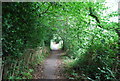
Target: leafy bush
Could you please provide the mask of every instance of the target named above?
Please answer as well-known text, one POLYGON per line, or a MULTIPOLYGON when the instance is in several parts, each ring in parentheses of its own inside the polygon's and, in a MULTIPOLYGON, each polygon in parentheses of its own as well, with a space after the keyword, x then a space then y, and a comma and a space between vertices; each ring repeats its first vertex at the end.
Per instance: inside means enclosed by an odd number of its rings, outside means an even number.
POLYGON ((64 43, 65 48, 69 50, 67 53, 68 58, 65 61, 66 66, 67 66, 65 70, 70 75, 66 76, 71 79, 81 79, 98 80, 102 81, 111 80, 118 80, 119 72, 118 65, 119 67, 118 60, 118 55, 117 55, 119 52, 119 44, 118 42, 119 38, 119 34, 116 30, 117 27, 118 28, 118 24, 116 22, 116 24, 112 22, 110 23, 107 22, 107 20, 102 21, 102 19, 100 21, 100 17, 103 18, 101 17, 105 18, 102 15, 102 10, 105 10, 103 4, 99 3, 93 3, 89 2, 91 3, 70 3, 63 4, 66 10, 67 11, 64 10, 61 12, 67 14, 65 21, 68 23, 63 26, 64 30, 63 30, 59 33, 65 42, 64 43), (80 14, 79 14, 78 10, 81 10, 80 14), (91 11, 91 7, 92 9, 94 11, 91 11), (115 25, 114 26, 114 27, 111 26, 115 25), (72 8, 71 10, 69 9, 72 8), (116 68, 117 70, 114 69, 116 68))
MULTIPOLYGON (((62 39, 64 42, 64 50, 67 50, 67 59, 70 59, 66 61, 68 68, 66 68, 66 72, 70 74, 69 75, 68 78, 73 79, 81 79, 98 80, 105 81, 109 79, 111 80, 115 80, 119 79, 119 56, 118 56, 120 52, 120 43, 118 42, 120 39, 120 31, 119 24, 114 22, 108 22, 107 18, 112 17, 112 13, 107 17, 103 17, 103 12, 106 8, 104 7, 104 3, 94 2, 85 2, 87 3, 81 2, 66 2, 68 3, 62 2, 51 2, 27 3, 18 2, 14 3, 3 3, 3 39, 2 37, 3 45, 3 51, 4 57, 3 59, 7 67, 12 67, 8 70, 8 68, 3 71, 7 72, 8 71, 8 74, 7 78, 17 78, 13 75, 23 76, 21 77, 17 77, 18 79, 21 78, 26 78, 26 76, 28 76, 27 78, 31 78, 31 74, 30 76, 31 71, 21 71, 14 74, 14 70, 20 69, 29 68, 24 66, 23 62, 25 62, 29 65, 30 64, 27 59, 26 61, 20 59, 27 55, 28 54, 24 54, 25 50, 28 49, 34 49, 37 47, 44 47, 45 45, 49 45, 50 40, 53 36, 53 34, 57 33, 62 39), (20 65, 23 66, 23 67, 20 67, 20 65)), ((41 61, 44 56, 37 57, 32 54, 35 54, 27 53, 31 55, 28 59, 32 56, 33 56, 38 59, 33 62, 37 62, 40 58, 41 61)), ((113 13, 114 16, 117 15, 113 13)), ((55 40, 58 41, 60 40, 55 40)))
POLYGON ((50 41, 49 40, 52 35, 51 30, 48 29, 48 25, 47 27, 43 22, 45 18, 42 15, 46 14, 43 12, 48 8, 49 8, 50 3, 35 3, 27 2, 29 3, 18 2, 10 3, 12 2, 7 2, 2 4, 2 15, 3 21, 2 19, 3 26, 2 31, 3 29, 2 37, 3 47, 3 55, 4 67, 3 78, 6 79, 21 79, 28 78, 28 79, 32 78, 31 71, 27 71, 31 66, 32 65, 42 61, 45 56, 44 54, 35 54, 36 49, 37 47, 41 47, 43 48, 46 44, 48 45, 50 41), (29 64, 30 58, 32 62, 30 63, 29 64), (43 6, 43 8, 39 8, 42 6, 43 6), (27 51, 29 53, 26 53, 26 49, 27 51), (32 50, 29 50, 30 49, 32 50), (34 56, 35 55, 37 56, 34 56))

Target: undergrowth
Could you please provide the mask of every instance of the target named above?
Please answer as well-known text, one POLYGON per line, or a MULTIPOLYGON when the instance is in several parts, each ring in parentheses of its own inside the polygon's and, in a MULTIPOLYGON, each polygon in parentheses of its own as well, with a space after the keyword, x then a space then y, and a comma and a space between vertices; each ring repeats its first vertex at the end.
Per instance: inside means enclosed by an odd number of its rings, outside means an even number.
POLYGON ((4 66, 3 75, 3 79, 31 79, 33 78, 32 74, 33 75, 36 65, 41 63, 49 54, 49 49, 45 47, 46 48, 39 47, 35 49, 29 49, 24 52, 25 55, 20 57, 21 58, 14 58, 9 56, 3 59, 4 61, 4 66))

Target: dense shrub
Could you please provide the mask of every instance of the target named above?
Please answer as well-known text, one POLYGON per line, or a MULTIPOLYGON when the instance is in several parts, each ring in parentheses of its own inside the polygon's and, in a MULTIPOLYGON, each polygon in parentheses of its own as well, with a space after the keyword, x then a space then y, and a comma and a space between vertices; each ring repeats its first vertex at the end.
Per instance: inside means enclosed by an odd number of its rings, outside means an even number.
MULTIPOLYGON (((57 33, 62 39, 64 42, 64 50, 67 50, 66 58, 66 71, 68 74, 67 78, 74 79, 81 79, 96 80, 105 81, 109 79, 114 81, 115 80, 119 79, 119 65, 120 67, 118 60, 119 60, 119 56, 120 43, 118 42, 120 39, 120 29, 118 26, 119 24, 115 22, 108 22, 110 17, 115 15, 116 14, 111 14, 107 17, 103 16, 103 12, 106 8, 105 9, 104 3, 94 2, 53 2, 25 3, 17 2, 15 3, 3 3, 3 39, 2 37, 3 45, 3 54, 6 65, 13 67, 12 63, 13 65, 16 61, 16 65, 14 67, 18 68, 16 66, 18 66, 17 62, 20 61, 22 64, 23 60, 20 59, 24 56, 24 50, 29 49, 29 48, 33 49, 39 46, 44 47, 45 45, 49 45, 49 42, 53 35, 53 34, 57 33)), ((10 72, 10 71, 14 71, 16 69, 9 69, 9 77, 10 79, 14 72, 10 72)), ((31 74, 27 73, 23 73, 23 75, 28 75, 29 76, 31 74)), ((19 75, 20 77, 20 74, 16 74, 19 75)), ((20 67, 23 68, 25 67, 20 67)), ((24 76, 22 77, 25 78, 24 76)))
MULTIPOLYGON (((30 63, 29 65, 27 61, 30 61, 31 56, 32 57, 35 59, 40 58, 39 60, 43 61, 42 60, 43 57, 44 59, 44 54, 40 54, 36 57, 34 57, 35 52, 33 52, 37 47, 41 47, 44 48, 46 44, 48 46, 50 41, 49 41, 52 36, 52 33, 50 33, 51 31, 47 25, 43 23, 45 19, 43 15, 47 12, 45 12, 49 7, 50 3, 35 3, 27 2, 29 3, 17 2, 7 2, 2 4, 2 15, 3 21, 2 19, 3 26, 2 30, 3 30, 2 36, 3 45, 2 43, 3 53, 3 57, 4 67, 3 78, 12 79, 32 78, 31 74, 29 73, 29 69, 27 72, 27 70, 30 66, 30 65, 38 63, 40 61, 36 61, 36 63, 30 63), (29 57, 25 58, 27 57, 23 57, 27 55, 29 57), (32 49, 31 52, 29 52, 30 50, 28 49, 32 49), (27 50, 29 53, 24 52, 27 50), (39 8, 42 6, 43 6, 43 8, 39 8)), ((30 72, 34 72, 32 71, 30 70, 30 72)), ((33 60, 32 62, 34 62, 33 60)))

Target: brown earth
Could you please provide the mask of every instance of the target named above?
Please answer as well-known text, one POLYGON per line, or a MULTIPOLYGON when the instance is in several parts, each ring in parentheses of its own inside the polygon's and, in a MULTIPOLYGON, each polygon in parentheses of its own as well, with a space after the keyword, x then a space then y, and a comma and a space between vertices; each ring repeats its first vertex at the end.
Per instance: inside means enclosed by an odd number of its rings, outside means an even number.
POLYGON ((63 67, 63 63, 61 58, 59 57, 63 54, 61 53, 65 53, 63 51, 59 50, 55 51, 51 51, 50 56, 42 63, 44 64, 39 64, 36 68, 36 72, 34 74, 34 79, 65 79, 65 78, 62 72, 63 72, 64 68, 63 67))

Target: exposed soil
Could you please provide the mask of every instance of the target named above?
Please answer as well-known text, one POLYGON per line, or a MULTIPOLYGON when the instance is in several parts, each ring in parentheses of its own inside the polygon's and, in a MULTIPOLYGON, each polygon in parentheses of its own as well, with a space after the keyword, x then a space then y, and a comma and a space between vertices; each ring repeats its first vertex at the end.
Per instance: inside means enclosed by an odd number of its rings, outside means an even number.
POLYGON ((63 69, 63 64, 61 58, 60 57, 63 52, 64 51, 59 50, 57 51, 51 51, 50 56, 42 63, 44 64, 39 65, 36 67, 36 71, 34 75, 34 79, 65 79, 63 73, 62 72, 64 68, 63 69))

